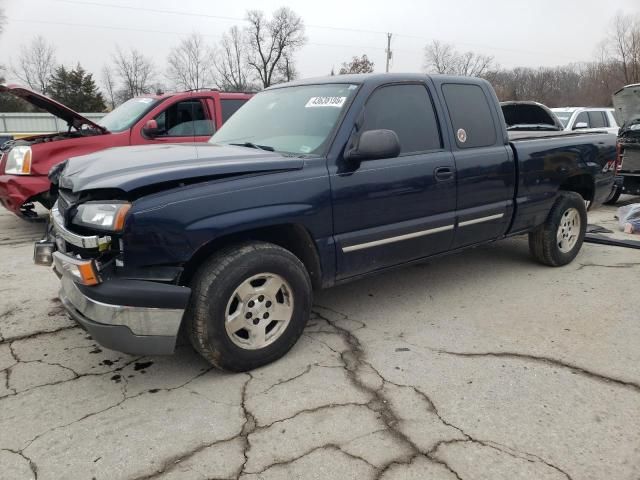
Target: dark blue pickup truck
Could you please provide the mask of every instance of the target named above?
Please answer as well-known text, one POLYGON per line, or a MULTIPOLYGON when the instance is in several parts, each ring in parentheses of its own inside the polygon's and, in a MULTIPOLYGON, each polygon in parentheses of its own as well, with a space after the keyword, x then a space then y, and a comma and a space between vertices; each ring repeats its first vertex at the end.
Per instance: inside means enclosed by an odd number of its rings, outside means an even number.
POLYGON ((69 313, 103 346, 130 353, 149 354, 172 353, 180 330, 186 333, 196 350, 217 367, 235 371, 252 369, 282 357, 299 338, 310 314, 313 291, 399 266, 515 235, 528 234, 532 257, 554 267, 570 263, 581 248, 587 222, 585 200, 597 205, 609 196, 614 179, 615 137, 600 133, 508 132, 493 88, 482 79, 412 74, 340 76, 294 82, 270 88, 250 99, 207 143, 116 148, 72 159, 50 173, 59 198, 52 211, 48 238, 35 245, 35 263, 52 264, 61 281, 60 298, 69 313))

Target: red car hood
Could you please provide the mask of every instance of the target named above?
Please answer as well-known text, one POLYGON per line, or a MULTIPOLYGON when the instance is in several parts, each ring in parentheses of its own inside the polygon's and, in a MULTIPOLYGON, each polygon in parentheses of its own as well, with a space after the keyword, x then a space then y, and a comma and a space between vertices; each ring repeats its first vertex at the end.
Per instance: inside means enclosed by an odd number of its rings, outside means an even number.
POLYGON ((95 123, 78 113, 64 105, 50 98, 26 88, 15 85, 0 85, 0 93, 8 93, 24 100, 38 108, 46 111, 63 120, 68 124, 79 130, 85 125, 90 128, 99 130, 106 133, 107 129, 95 123))

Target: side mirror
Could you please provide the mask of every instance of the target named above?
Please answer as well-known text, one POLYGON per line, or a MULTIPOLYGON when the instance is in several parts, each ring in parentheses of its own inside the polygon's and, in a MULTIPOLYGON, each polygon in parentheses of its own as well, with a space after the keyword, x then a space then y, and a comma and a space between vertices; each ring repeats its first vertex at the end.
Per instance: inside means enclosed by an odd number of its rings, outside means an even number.
POLYGON ((360 136, 356 145, 345 153, 345 159, 359 161, 396 157, 400 154, 401 148, 399 140, 397 135, 394 131, 386 129, 364 131, 360 136))
POLYGON ((588 123, 584 122, 579 122, 574 125, 573 130, 584 129, 589 128, 589 127, 588 123))
POLYGON ((142 133, 146 136, 150 138, 152 138, 159 135, 160 131, 158 127, 157 121, 153 119, 151 119, 146 122, 142 130, 142 133))

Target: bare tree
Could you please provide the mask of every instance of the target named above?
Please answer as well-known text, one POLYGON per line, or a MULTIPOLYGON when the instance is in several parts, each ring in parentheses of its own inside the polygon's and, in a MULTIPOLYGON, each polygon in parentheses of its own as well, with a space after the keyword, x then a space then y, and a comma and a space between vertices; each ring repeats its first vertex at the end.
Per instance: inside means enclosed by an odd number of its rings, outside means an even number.
POLYGON ((456 52, 451 44, 443 43, 437 40, 433 40, 432 43, 425 47, 425 70, 441 74, 452 74, 456 67, 456 52))
POLYGON ((194 33, 182 40, 179 45, 172 49, 167 59, 167 78, 179 89, 189 90, 190 89, 199 89, 213 84, 213 50, 206 44, 202 34, 194 33))
POLYGON ((13 74, 21 81, 33 89, 43 93, 47 92, 51 77, 56 64, 55 53, 55 48, 51 45, 41 36, 35 36, 28 45, 22 45, 20 48, 20 53, 17 66, 12 66, 13 74))
POLYGON ((277 68, 277 72, 282 81, 288 82, 293 80, 298 77, 298 72, 292 59, 289 52, 285 52, 280 63, 277 68))
POLYGON ((2 8, 0 8, 0 34, 3 33, 4 27, 4 26, 6 23, 7 19, 5 15, 4 14, 4 9, 2 8))
POLYGON ((222 90, 229 91, 250 91, 252 87, 249 80, 249 66, 247 62, 247 45, 243 33, 237 26, 233 26, 228 32, 223 35, 216 57, 214 64, 217 75, 217 84, 222 90))
POLYGON ((367 55, 364 54, 360 57, 354 56, 350 62, 344 62, 339 70, 339 74, 351 74, 366 73, 370 73, 374 71, 374 63, 368 59, 367 55))
MULTIPOLYGON (((0 9, 0 34, 2 34, 4 30, 4 26, 6 23, 6 17, 4 14, 4 9, 0 9)), ((5 80, 4 77, 5 66, 0 64, 0 83, 4 83, 5 80)))
POLYGON ((282 62, 287 58, 291 65, 294 52, 307 42, 304 33, 305 29, 303 19, 286 6, 275 11, 271 20, 267 20, 263 12, 255 10, 249 11, 247 15, 248 26, 247 33, 249 48, 248 64, 254 69, 264 89, 283 79, 279 74, 282 68, 282 62))
POLYGON ((154 67, 151 61, 140 52, 134 48, 126 52, 118 47, 113 57, 114 67, 123 85, 122 94, 122 99, 125 100, 136 96, 150 93, 153 89, 152 82, 152 76, 154 72, 154 67))
POLYGON ((116 90, 116 84, 113 72, 109 66, 105 65, 102 70, 101 75, 101 82, 103 87, 106 92, 107 101, 107 105, 110 110, 114 109, 116 105, 116 99, 117 95, 116 90))
POLYGON ((425 47, 425 71, 443 74, 474 76, 482 76, 491 70, 496 68, 493 56, 484 55, 469 51, 463 53, 459 52, 450 44, 440 42, 436 40, 425 47))
POLYGON ((620 62, 622 73, 627 84, 640 82, 640 17, 626 14, 619 12, 613 19, 609 36, 609 48, 613 57, 620 62))
POLYGON ((483 76, 487 71, 493 67, 494 59, 492 56, 483 55, 468 51, 461 55, 458 72, 459 75, 470 76, 483 76))

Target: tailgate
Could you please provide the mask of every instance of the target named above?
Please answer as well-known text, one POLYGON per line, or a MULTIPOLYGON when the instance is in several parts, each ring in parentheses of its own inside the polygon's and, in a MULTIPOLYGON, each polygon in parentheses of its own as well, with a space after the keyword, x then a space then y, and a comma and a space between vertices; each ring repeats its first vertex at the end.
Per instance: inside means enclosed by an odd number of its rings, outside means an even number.
POLYGON ((630 173, 640 173, 640 145, 626 146, 625 147, 622 154, 622 171, 630 173))

